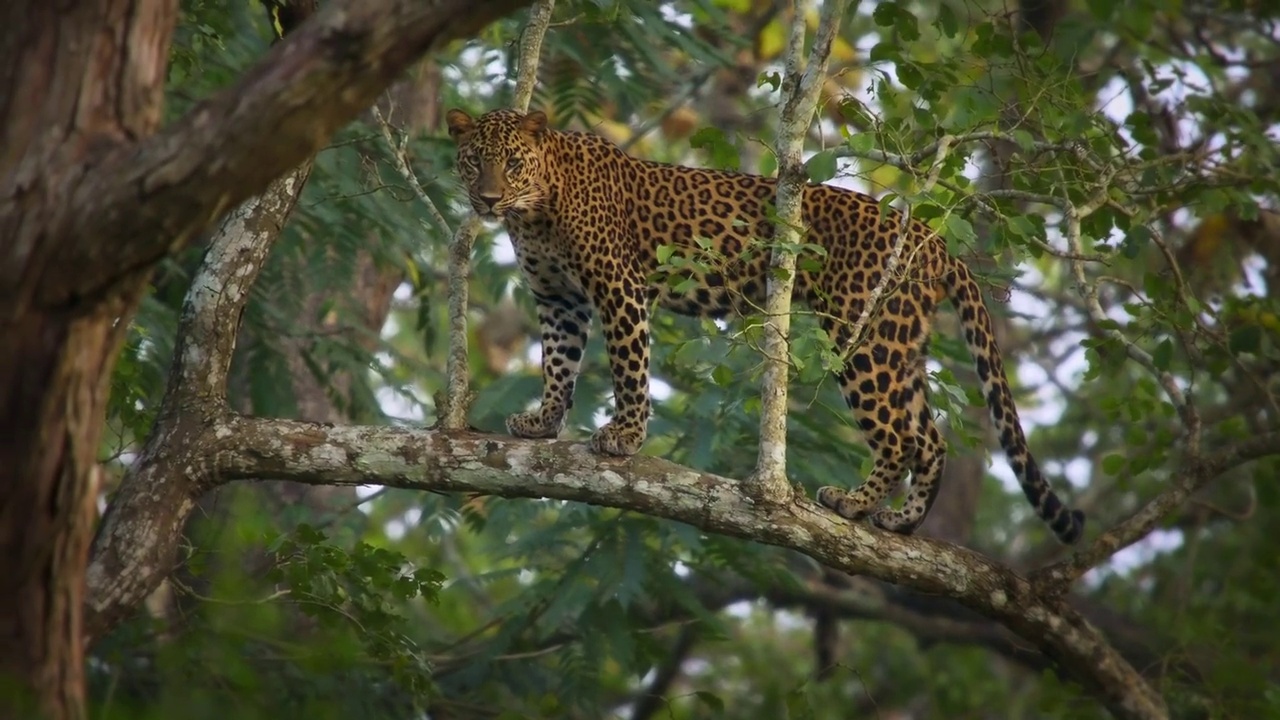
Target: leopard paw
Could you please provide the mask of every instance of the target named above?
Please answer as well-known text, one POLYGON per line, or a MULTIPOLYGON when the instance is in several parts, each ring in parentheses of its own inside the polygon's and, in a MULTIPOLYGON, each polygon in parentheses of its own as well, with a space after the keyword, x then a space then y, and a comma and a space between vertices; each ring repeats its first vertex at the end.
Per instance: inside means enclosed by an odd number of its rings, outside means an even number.
POLYGON ((591 439, 590 446, 597 453, 610 455, 625 456, 633 455, 639 451, 644 442, 646 433, 643 429, 621 428, 611 421, 595 432, 591 439))
POLYGON ((554 423, 549 421, 538 411, 533 411, 514 414, 507 417, 506 426, 509 433, 515 437, 531 439, 554 438, 559 434, 563 426, 563 419, 554 423))
POLYGON ((860 507, 854 500, 852 494, 841 488, 830 486, 825 486, 818 489, 816 496, 817 502, 844 518, 857 521, 865 518, 870 512, 869 508, 860 507))
POLYGON ((871 513, 871 523, 881 529, 904 535, 911 535, 919 526, 923 520, 923 515, 913 520, 906 511, 883 508, 871 513))

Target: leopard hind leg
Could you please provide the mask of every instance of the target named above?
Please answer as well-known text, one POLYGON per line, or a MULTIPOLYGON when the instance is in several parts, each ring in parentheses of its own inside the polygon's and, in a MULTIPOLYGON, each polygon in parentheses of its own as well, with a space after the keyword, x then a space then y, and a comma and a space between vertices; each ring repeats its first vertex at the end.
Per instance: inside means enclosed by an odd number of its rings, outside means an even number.
POLYGON ((924 352, 917 356, 902 398, 907 410, 907 443, 914 449, 910 459, 911 483, 901 508, 879 508, 872 513, 871 520, 877 527, 902 534, 911 534, 920 526, 937 498, 945 465, 947 445, 933 420, 927 397, 927 379, 924 352))
POLYGON ((908 415, 908 407, 903 401, 904 391, 908 390, 908 365, 900 350, 891 350, 884 344, 868 342, 854 350, 839 377, 846 402, 852 410, 866 442, 874 458, 873 468, 861 486, 850 492, 838 487, 830 486, 819 488, 816 497, 819 503, 848 519, 859 520, 870 516, 877 517, 881 506, 901 484, 917 453, 915 438, 906 431, 913 425, 908 415))

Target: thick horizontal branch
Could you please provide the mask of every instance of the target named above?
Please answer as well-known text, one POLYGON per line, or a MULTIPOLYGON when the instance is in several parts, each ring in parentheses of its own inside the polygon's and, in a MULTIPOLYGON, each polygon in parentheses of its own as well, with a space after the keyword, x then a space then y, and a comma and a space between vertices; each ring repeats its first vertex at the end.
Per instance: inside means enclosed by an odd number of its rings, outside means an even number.
MULTIPOLYGON (((184 486, 194 493, 236 479, 277 479, 324 485, 378 484, 408 489, 486 494, 512 498, 548 498, 626 509, 690 524, 705 530, 797 550, 832 568, 896 583, 926 593, 945 595, 1004 625, 1059 664, 1063 671, 1105 702, 1117 717, 1164 718, 1164 702, 1096 629, 1059 597, 1039 597, 1026 579, 980 554, 926 538, 897 536, 843 520, 804 498, 777 505, 761 505, 749 498, 740 482, 649 457, 607 458, 591 454, 584 445, 567 442, 530 441, 471 433, 431 431, 389 427, 335 426, 228 416, 211 419, 161 463, 185 475, 184 486)), ((113 507, 117 528, 96 545, 89 578, 87 626, 100 631, 136 605, 168 572, 182 522, 195 505, 181 493, 139 492, 118 500, 129 507, 113 507), (138 542, 146 540, 147 553, 134 557, 138 542)), ((170 487, 175 485, 156 475, 131 484, 170 487)))
POLYGON ((68 244, 56 260, 57 266, 103 268, 99 273, 68 273, 66 282, 47 283, 37 301, 47 305, 104 292, 118 276, 148 266, 182 244, 194 232, 231 207, 263 190, 268 182, 310 157, 339 129, 369 107, 377 96, 420 56, 452 39, 467 37, 500 16, 526 4, 529 0, 363 0, 325 3, 313 17, 277 45, 238 83, 191 110, 186 116, 156 136, 108 152, 77 186, 66 206, 77 242, 68 244))

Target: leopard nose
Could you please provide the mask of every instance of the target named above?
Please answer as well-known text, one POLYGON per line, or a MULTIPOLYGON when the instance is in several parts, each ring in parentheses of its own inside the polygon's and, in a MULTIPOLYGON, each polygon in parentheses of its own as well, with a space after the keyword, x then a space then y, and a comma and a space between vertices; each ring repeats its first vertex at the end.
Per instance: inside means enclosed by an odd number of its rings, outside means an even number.
POLYGON ((501 194, 492 194, 480 193, 479 198, 484 205, 491 211, 501 198, 501 194))

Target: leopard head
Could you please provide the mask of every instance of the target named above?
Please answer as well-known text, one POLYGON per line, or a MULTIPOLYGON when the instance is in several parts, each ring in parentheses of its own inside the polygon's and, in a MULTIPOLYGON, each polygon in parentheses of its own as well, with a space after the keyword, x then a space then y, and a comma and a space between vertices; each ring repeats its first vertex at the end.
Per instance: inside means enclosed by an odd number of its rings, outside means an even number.
POLYGON ((477 214, 485 218, 497 218, 512 213, 519 213, 537 209, 545 197, 543 146, 547 130, 547 117, 541 112, 535 111, 524 114, 510 110, 493 110, 475 119, 460 109, 452 109, 446 115, 449 134, 457 144, 457 171, 467 190, 470 203, 477 214))

